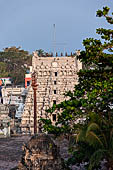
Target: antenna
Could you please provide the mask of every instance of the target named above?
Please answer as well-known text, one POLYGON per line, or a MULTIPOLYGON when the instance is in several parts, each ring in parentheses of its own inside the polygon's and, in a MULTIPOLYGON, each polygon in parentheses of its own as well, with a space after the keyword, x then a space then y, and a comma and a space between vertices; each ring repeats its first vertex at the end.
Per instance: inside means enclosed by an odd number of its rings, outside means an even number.
POLYGON ((54 55, 55 57, 56 49, 56 31, 55 24, 53 24, 54 32, 53 39, 54 51, 54 55))
POLYGON ((53 24, 53 30, 54 28, 53 37, 53 41, 54 55, 53 55, 55 58, 56 54, 56 47, 59 46, 61 47, 61 45, 64 49, 64 54, 65 56, 65 52, 67 44, 68 43, 63 42, 65 43, 58 42, 60 43, 56 43, 56 26, 57 25, 53 24))

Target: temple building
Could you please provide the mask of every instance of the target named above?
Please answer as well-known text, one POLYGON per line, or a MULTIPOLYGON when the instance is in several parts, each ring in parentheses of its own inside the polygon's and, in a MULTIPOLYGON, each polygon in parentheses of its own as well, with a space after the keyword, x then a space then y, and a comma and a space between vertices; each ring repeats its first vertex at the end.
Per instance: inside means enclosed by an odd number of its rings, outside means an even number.
MULTIPOLYGON (((35 52, 32 61, 32 74, 35 70, 36 74, 37 80, 37 90, 36 94, 37 102, 37 126, 38 128, 38 123, 41 117, 45 118, 48 116, 45 110, 52 106, 53 104, 57 104, 61 102, 66 99, 64 95, 65 92, 71 90, 69 91, 73 91, 74 89, 75 84, 77 84, 78 80, 77 72, 82 68, 82 64, 79 60, 78 61, 76 56, 72 56, 68 57, 69 56, 53 57, 39 57, 35 52)), ((27 97, 26 98, 24 110, 21 121, 21 128, 23 133, 29 133, 33 134, 34 124, 34 113, 33 100, 34 100, 32 87, 30 84, 28 91, 27 97)), ((54 114, 50 116, 51 119, 53 123, 57 120, 57 116, 54 112, 54 114)))

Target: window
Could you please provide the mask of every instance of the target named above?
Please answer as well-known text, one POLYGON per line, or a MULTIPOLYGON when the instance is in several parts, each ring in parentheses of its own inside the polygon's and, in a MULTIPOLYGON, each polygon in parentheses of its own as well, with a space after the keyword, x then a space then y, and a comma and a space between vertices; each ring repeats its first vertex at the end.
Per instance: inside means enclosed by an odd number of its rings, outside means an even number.
POLYGON ((1 102, 3 105, 3 98, 1 98, 1 102))
POLYGON ((56 114, 53 114, 52 117, 53 121, 56 121, 56 114))
POLYGON ((55 76, 57 76, 57 72, 55 72, 55 76))
POLYGON ((53 104, 56 104, 56 100, 53 100, 53 104))
POLYGON ((54 90, 54 94, 56 94, 56 90, 54 90))
POLYGON ((31 85, 30 84, 30 81, 27 81, 27 86, 31 85))
POLYGON ((54 81, 54 85, 56 85, 56 81, 54 81))

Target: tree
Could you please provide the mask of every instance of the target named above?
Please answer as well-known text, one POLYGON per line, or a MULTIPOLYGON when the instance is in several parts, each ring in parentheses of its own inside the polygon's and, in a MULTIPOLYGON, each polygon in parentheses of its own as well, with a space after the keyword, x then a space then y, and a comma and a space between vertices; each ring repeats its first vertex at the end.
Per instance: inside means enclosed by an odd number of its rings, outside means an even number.
POLYGON ((38 50, 36 50, 36 51, 39 57, 40 56, 44 56, 45 54, 44 50, 40 49, 38 50))
POLYGON ((6 72, 6 64, 4 62, 0 62, 0 76, 3 77, 8 77, 9 73, 8 75, 8 72, 6 72))
POLYGON ((28 52, 28 51, 21 50, 19 46, 18 48, 14 46, 15 47, 9 47, 5 48, 3 52, 0 52, 0 77, 6 77, 8 76, 12 78, 13 79, 13 83, 16 85, 20 84, 24 84, 24 78, 26 71, 27 70, 29 65, 31 65, 31 61, 32 57, 28 52))
MULTIPOLYGON (((79 156, 79 161, 85 161, 89 162, 89 169, 93 169, 99 165, 100 161, 105 158, 107 161, 108 170, 109 168, 113 169, 113 106, 112 108, 113 100, 113 29, 108 29, 100 28, 95 31, 101 36, 102 41, 92 38, 88 38, 82 41, 85 48, 85 50, 81 52, 78 58, 84 65, 84 69, 79 71, 78 75, 79 77, 79 82, 77 86, 76 84, 73 92, 68 91, 65 95, 71 98, 64 101, 57 105, 55 105, 46 112, 52 113, 57 110, 58 121, 56 122, 55 127, 52 123, 49 119, 41 119, 44 125, 44 130, 57 135, 66 134, 70 134, 77 133, 76 142, 76 149, 73 153, 75 162, 78 161, 77 157, 79 156), (76 120, 79 118, 79 122, 76 120), (80 155, 76 154, 80 152, 80 155)), ((103 10, 97 10, 97 17, 104 17, 109 24, 113 24, 113 17, 108 15, 110 9, 107 7, 103 7, 103 10)))
POLYGON ((49 57, 53 56, 53 53, 49 53, 44 51, 45 50, 40 49, 35 51, 37 52, 37 53, 39 57, 49 57))

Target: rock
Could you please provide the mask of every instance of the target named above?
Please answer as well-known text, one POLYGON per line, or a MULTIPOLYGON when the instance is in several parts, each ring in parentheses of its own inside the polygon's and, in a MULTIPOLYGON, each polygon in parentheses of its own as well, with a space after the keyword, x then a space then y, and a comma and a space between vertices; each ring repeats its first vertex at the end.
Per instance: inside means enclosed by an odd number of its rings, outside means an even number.
POLYGON ((28 143, 28 144, 23 146, 23 150, 24 152, 21 161, 18 166, 18 170, 52 170, 63 170, 63 161, 60 156, 59 154, 59 150, 52 140, 49 135, 44 134, 40 134, 32 137, 28 143))

